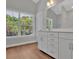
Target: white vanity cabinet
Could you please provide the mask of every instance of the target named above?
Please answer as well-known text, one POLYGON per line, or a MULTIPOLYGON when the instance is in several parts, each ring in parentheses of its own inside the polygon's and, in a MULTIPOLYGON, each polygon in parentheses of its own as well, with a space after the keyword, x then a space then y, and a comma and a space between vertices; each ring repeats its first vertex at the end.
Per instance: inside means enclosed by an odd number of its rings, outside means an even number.
POLYGON ((59 33, 59 59, 74 59, 72 58, 73 56, 73 34, 71 33, 59 33))
MULTIPOLYGON (((40 46, 41 48, 38 47, 38 48, 46 53, 51 56, 57 59, 74 59, 72 58, 73 56, 73 33, 74 32, 70 31, 62 30, 64 31, 60 30, 57 30, 53 31, 43 31, 39 32, 41 33, 40 43, 41 41, 40 46)), ((39 45, 39 44, 38 43, 38 45, 39 45)))

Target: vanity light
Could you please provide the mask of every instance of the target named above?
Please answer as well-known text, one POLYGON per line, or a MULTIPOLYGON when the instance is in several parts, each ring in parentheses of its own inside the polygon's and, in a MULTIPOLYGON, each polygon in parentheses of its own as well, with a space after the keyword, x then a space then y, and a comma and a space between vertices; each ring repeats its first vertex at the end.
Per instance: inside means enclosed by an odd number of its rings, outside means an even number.
POLYGON ((32 0, 33 2, 37 4, 39 1, 40 0, 32 0))
POLYGON ((47 4, 48 8, 52 7, 54 4, 54 0, 48 0, 47 4))

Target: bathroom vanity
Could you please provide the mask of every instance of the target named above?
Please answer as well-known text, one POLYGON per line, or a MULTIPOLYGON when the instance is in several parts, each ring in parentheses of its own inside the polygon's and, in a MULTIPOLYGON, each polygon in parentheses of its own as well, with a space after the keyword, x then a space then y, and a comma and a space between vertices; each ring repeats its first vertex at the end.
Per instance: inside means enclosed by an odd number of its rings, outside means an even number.
POLYGON ((49 31, 45 30, 41 30, 39 33, 40 39, 39 37, 38 44, 38 48, 49 55, 57 59, 74 59, 72 58, 73 56, 73 30, 69 29, 54 29, 49 31))

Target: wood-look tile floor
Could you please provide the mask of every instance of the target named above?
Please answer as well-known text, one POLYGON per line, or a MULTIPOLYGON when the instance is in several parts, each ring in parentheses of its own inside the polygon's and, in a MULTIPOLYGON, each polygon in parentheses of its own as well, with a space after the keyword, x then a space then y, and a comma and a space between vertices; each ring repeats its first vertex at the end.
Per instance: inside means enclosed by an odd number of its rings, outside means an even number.
POLYGON ((7 48, 6 51, 6 59, 54 59, 52 58, 47 55, 43 53, 37 48, 37 44, 28 44, 30 45, 25 45, 11 48, 7 48))

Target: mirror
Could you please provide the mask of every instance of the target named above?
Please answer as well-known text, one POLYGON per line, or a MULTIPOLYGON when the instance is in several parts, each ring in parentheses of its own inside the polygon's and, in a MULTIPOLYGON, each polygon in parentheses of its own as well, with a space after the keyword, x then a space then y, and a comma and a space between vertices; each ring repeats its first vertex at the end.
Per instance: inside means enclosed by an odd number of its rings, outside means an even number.
POLYGON ((72 5, 73 7, 72 3, 73 5, 72 0, 66 0, 68 1, 64 0, 65 1, 62 0, 62 2, 59 2, 57 3, 53 6, 47 9, 46 23, 47 27, 46 25, 46 29, 50 30, 55 29, 59 28, 57 29, 62 28, 71 28, 72 30, 73 26, 73 10, 72 5))

